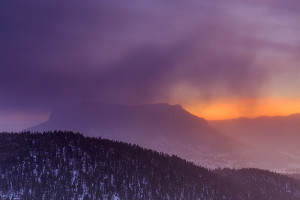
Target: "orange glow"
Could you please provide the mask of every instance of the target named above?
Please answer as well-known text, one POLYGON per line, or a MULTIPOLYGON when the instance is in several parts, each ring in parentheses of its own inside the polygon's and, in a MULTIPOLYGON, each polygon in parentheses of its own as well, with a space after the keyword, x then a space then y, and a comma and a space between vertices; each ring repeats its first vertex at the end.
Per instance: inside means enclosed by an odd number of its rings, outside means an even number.
POLYGON ((297 113, 300 113, 300 99, 224 99, 219 100, 207 103, 204 102, 197 105, 193 104, 183 106, 190 112, 198 116, 203 117, 209 120, 228 119, 243 117, 247 117, 251 118, 261 116, 284 116, 297 113))

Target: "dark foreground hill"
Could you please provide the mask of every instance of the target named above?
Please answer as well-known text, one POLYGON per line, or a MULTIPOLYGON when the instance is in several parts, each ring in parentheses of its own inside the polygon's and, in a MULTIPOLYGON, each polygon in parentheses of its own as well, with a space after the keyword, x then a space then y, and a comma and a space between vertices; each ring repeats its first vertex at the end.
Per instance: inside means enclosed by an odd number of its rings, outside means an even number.
POLYGON ((12 134, 4 133, 0 134, 0 199, 22 199, 29 200, 68 199, 136 200, 178 200, 220 200, 224 199, 229 200, 244 200, 248 199, 255 200, 293 200, 300 199, 300 186, 296 180, 278 174, 256 169, 230 170, 208 170, 176 157, 141 148, 137 146, 124 143, 107 140, 86 137, 70 132, 49 132, 41 134, 27 132, 18 134, 12 134))

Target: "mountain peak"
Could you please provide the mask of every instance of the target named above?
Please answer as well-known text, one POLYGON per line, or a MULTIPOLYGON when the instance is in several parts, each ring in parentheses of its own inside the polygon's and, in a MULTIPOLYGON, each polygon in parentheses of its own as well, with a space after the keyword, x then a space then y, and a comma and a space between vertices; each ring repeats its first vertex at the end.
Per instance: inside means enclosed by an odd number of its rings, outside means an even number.
POLYGON ((137 144, 144 147, 182 156, 190 160, 192 154, 197 154, 197 156, 202 162, 203 158, 199 158, 199 149, 207 149, 203 153, 206 158, 208 157, 207 152, 213 150, 219 149, 220 153, 224 153, 226 148, 235 142, 210 127, 206 120, 198 117, 185 110, 179 105, 172 105, 164 103, 156 104, 130 105, 107 104, 97 103, 85 103, 76 105, 56 108, 52 113, 48 121, 29 129, 32 131, 43 131, 66 130, 79 132, 87 136, 99 137, 137 144))

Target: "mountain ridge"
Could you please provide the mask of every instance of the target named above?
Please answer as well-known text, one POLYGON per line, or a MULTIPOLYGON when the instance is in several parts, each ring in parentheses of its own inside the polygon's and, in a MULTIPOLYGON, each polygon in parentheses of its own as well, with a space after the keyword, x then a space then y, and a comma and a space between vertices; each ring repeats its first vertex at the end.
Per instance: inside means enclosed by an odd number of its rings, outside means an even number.
POLYGON ((300 169, 300 148, 299 144, 300 138, 300 113, 296 113, 286 116, 263 116, 255 118, 242 118, 226 120, 213 120, 208 122, 211 126, 230 137, 231 137, 241 142, 252 146, 262 152, 268 152, 273 155, 268 157, 273 157, 274 160, 281 158, 288 159, 290 161, 286 161, 288 166, 288 170, 299 173, 300 169))
POLYGON ((220 166, 220 162, 226 162, 225 156, 230 160, 236 160, 230 156, 238 157, 235 148, 241 149, 242 145, 212 128, 205 119, 192 114, 185 110, 180 105, 158 104, 126 105, 114 104, 87 103, 77 105, 60 107, 54 110, 50 116, 48 121, 38 125, 29 129, 31 131, 43 131, 66 130, 80 132, 87 136, 92 136, 138 144, 144 147, 172 154, 179 155, 184 158, 202 165, 215 167, 220 166), (216 166, 212 162, 219 162, 216 166), (224 157, 220 159, 215 156, 224 157))

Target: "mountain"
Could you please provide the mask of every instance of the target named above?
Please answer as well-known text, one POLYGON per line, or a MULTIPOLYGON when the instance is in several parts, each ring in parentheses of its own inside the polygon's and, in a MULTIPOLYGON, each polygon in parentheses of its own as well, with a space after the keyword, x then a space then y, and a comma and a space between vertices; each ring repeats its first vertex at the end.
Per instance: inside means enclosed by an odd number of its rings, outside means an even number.
POLYGON ((185 110, 179 105, 159 104, 137 105, 133 106, 109 104, 90 103, 61 107, 54 110, 47 121, 29 129, 31 131, 42 131, 65 130, 80 132, 87 136, 99 137, 137 144, 147 148, 150 148, 155 150, 178 155, 188 160, 207 167, 229 166, 238 165, 238 153, 242 147, 239 143, 222 134, 210 127, 206 120, 191 114, 185 110))
POLYGON ((259 151, 264 152, 268 152, 270 156, 274 158, 274 160, 281 160, 281 162, 285 161, 289 168, 295 172, 300 172, 300 114, 295 114, 288 116, 281 116, 269 117, 265 116, 251 119, 247 118, 242 118, 227 120, 223 120, 209 121, 210 125, 226 135, 258 149, 259 151))
POLYGON ((113 200, 192 200, 200 199, 205 200, 217 199, 236 200, 296 200, 300 198, 300 188, 299 181, 279 174, 257 169, 246 169, 236 170, 226 169, 210 170, 195 165, 182 159, 142 148, 137 146, 115 141, 87 137, 69 132, 56 132, 34 133, 26 132, 17 134, 7 133, 0 133, 0 154, 3 153, 0 162, 0 199, 44 200, 61 199, 71 199, 88 200, 92 199, 113 200))
POLYGON ((90 136, 105 136, 114 139, 126 140, 129 138, 140 142, 140 140, 152 140, 162 136, 172 140, 184 142, 186 141, 195 143, 202 138, 205 139, 209 137, 225 137, 213 130, 204 119, 195 116, 187 112, 179 105, 172 106, 167 104, 156 104, 132 106, 93 103, 91 104, 83 104, 58 108, 53 111, 48 121, 30 129, 35 131, 56 130, 69 130, 78 131, 90 136))

